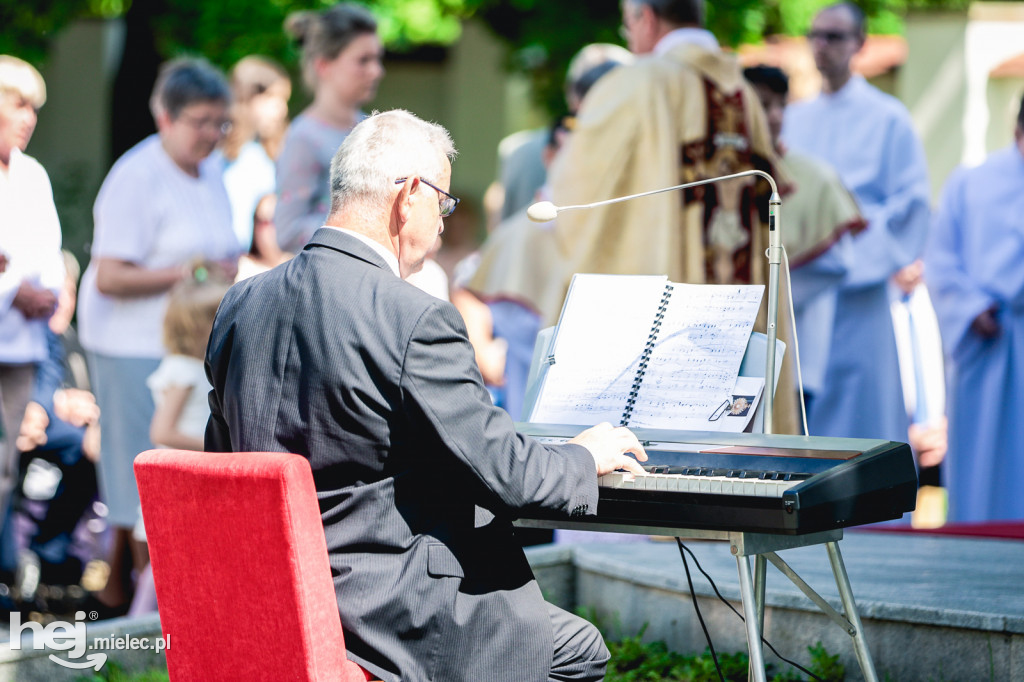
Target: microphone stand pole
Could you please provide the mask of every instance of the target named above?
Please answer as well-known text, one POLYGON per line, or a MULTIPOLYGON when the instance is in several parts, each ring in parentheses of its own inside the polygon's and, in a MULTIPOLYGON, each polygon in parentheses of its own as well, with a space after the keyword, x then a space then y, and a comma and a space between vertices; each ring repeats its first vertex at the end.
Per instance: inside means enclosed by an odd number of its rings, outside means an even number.
POLYGON ((768 275, 768 306, 766 319, 767 345, 764 391, 765 395, 763 433, 768 434, 773 433, 773 423, 778 310, 779 302, 779 290, 780 266, 782 259, 781 232, 781 200, 774 182, 771 182, 772 192, 769 202, 769 241, 767 252, 769 266, 768 275))

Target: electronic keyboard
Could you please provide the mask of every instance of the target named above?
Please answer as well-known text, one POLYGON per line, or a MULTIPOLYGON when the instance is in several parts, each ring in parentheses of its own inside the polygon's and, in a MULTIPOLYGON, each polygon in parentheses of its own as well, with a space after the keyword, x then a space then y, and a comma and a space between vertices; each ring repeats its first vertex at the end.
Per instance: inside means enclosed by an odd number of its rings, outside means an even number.
MULTIPOLYGON (((799 535, 899 518, 915 507, 918 482, 914 459, 908 444, 883 440, 740 433, 674 431, 632 428, 648 454, 644 475, 617 472, 600 477, 597 516, 573 516, 572 522, 602 530, 617 527, 659 527, 799 535)), ((528 423, 516 425, 519 431, 548 443, 565 443, 584 427, 528 423)), ((555 520, 555 516, 530 518, 555 520)))

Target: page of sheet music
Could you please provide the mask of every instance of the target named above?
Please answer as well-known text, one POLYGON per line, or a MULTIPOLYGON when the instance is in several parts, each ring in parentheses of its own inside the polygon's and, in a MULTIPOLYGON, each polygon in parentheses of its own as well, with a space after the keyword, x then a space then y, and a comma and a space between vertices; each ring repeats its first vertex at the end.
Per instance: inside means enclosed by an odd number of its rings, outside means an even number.
POLYGON ((576 274, 573 278, 554 341, 554 364, 549 367, 535 408, 529 418, 531 422, 590 425, 605 421, 618 425, 667 282, 665 276, 644 276, 576 274))
POLYGON ((692 430, 715 430, 737 421, 709 420, 725 401, 732 405, 734 387, 763 293, 763 285, 703 285, 673 284, 673 291, 629 424, 635 426, 692 430))

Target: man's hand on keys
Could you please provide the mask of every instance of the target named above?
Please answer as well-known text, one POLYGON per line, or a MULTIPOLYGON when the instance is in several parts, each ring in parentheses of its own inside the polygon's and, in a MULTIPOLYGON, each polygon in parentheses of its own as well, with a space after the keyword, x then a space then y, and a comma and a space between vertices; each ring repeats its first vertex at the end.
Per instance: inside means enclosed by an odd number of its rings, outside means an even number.
POLYGON ((647 454, 634 434, 625 427, 613 427, 610 423, 604 422, 582 432, 568 442, 584 446, 594 458, 598 476, 622 469, 638 474, 646 473, 637 461, 647 461, 647 454), (633 453, 635 458, 624 453, 633 453))

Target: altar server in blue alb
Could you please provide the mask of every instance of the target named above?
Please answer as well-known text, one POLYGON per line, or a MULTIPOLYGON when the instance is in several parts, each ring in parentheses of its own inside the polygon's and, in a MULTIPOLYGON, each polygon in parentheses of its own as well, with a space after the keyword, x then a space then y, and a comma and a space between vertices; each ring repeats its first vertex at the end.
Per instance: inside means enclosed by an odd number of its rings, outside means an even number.
POLYGON ((888 288, 891 276, 920 257, 927 236, 930 193, 925 156, 906 108, 896 99, 876 89, 850 70, 851 59, 864 46, 864 14, 853 4, 843 3, 823 8, 814 19, 809 37, 817 66, 823 77, 822 93, 811 100, 794 104, 787 108, 782 139, 794 151, 817 157, 833 166, 857 200, 868 227, 853 239, 852 263, 839 288, 823 389, 810 407, 808 416, 810 435, 882 438, 905 442, 909 426, 904 406, 888 288))
POLYGON ((1016 123, 1014 144, 992 154, 982 165, 972 169, 958 169, 946 181, 925 258, 927 281, 941 328, 949 375, 949 448, 945 478, 949 491, 949 521, 983 521, 997 519, 1024 519, 1024 497, 1019 490, 1024 477, 1024 99, 1016 123))

